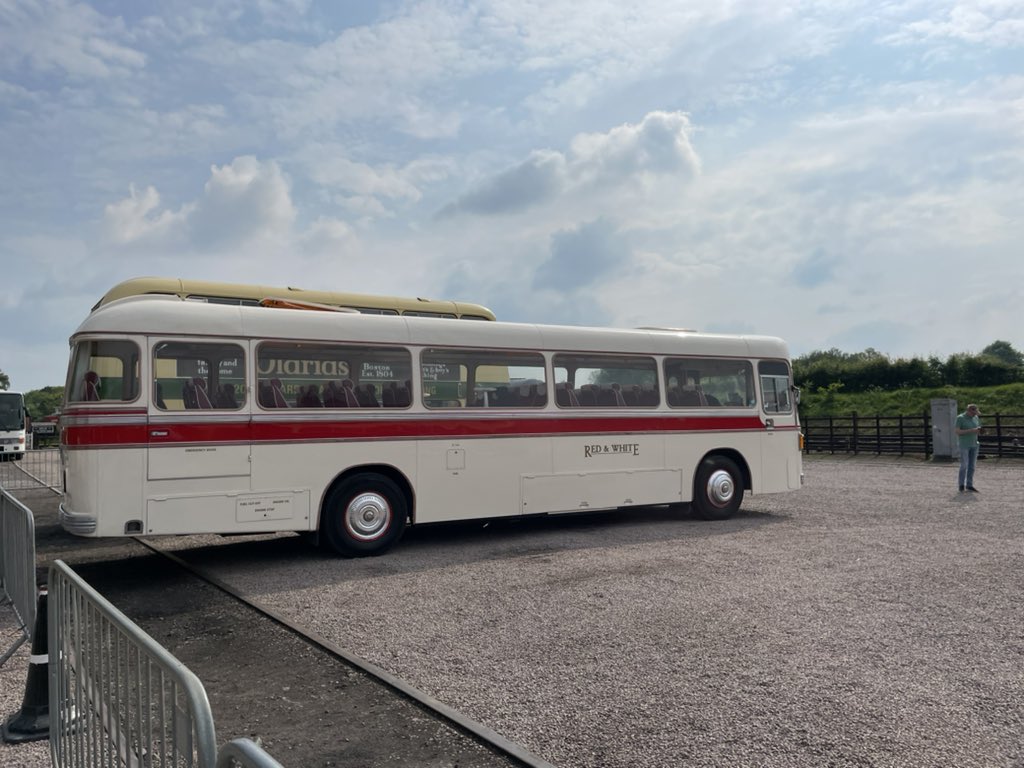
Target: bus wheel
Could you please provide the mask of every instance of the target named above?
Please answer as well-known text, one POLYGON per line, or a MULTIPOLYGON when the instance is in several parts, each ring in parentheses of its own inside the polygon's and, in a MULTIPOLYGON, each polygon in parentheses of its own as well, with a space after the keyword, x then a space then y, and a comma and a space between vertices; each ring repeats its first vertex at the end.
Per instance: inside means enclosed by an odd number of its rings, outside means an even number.
POLYGON ((328 497, 325 508, 324 532, 331 547, 340 554, 348 556, 366 556, 382 554, 396 542, 404 530, 408 513, 405 497, 395 483, 382 475, 365 473, 352 476, 339 485, 328 497))
POLYGON ((708 520, 723 520, 732 516, 740 506, 744 492, 742 475, 736 464, 730 459, 719 456, 713 456, 704 460, 698 469, 694 486, 694 505, 701 518, 708 520))

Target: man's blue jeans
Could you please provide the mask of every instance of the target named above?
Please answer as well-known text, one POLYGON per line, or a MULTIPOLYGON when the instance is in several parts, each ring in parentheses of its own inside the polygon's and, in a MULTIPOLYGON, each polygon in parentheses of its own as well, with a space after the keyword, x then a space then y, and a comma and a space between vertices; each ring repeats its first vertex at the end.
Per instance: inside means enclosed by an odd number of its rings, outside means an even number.
POLYGON ((973 487, 974 482, 973 480, 978 452, 978 445, 968 447, 960 447, 960 463, 958 481, 959 488, 969 487, 973 487))

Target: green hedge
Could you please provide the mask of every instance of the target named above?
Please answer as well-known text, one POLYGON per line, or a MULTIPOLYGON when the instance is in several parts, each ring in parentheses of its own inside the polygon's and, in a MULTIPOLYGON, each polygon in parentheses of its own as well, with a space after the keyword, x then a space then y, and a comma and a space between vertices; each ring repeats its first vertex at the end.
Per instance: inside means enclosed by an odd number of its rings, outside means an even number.
POLYGON ((984 421, 985 414, 1024 414, 1024 383, 1015 383, 993 387, 958 387, 950 386, 931 388, 903 388, 890 391, 874 390, 865 392, 847 393, 836 387, 809 392, 805 389, 801 394, 800 414, 804 416, 812 417, 848 415, 853 412, 863 415, 916 415, 930 410, 930 400, 937 398, 949 398, 957 400, 958 410, 963 410, 969 402, 978 403, 984 421))

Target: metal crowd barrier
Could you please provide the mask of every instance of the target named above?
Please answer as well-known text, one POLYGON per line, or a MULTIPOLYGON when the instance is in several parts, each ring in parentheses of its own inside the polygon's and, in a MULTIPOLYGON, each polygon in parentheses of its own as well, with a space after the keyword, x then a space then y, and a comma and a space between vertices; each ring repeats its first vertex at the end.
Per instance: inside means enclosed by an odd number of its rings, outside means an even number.
POLYGON ((49 645, 50 750, 54 767, 116 765, 156 768, 186 766, 215 768, 216 746, 214 723, 205 690, 193 673, 79 577, 59 559, 50 568, 48 605, 49 645))
POLYGON ((59 448, 28 449, 19 461, 0 461, 0 487, 12 490, 48 489, 58 494, 63 494, 63 474, 59 448))
POLYGON ((261 747, 251 740, 247 739, 236 739, 226 744, 222 747, 217 761, 216 768, 284 768, 277 761, 266 753, 261 747))
POLYGON ((59 559, 50 567, 48 596, 50 749, 53 767, 58 768, 118 765, 128 768, 282 768, 253 741, 238 739, 225 745, 218 756, 213 718, 206 693, 199 679, 163 647, 133 623, 59 559))
POLYGON ((37 595, 35 579, 35 539, 34 518, 31 511, 7 492, 5 488, 0 485, 0 577, 3 597, 12 603, 19 625, 20 635, 12 647, 0 656, 0 665, 6 662, 26 640, 30 640, 35 626, 37 595))

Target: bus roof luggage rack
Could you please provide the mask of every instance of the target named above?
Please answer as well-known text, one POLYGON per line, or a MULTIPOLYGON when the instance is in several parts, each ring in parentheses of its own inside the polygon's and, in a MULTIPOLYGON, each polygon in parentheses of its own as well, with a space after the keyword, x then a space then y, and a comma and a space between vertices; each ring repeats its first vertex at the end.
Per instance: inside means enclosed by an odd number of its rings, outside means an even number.
POLYGON ((359 311, 353 308, 336 306, 314 302, 283 298, 271 297, 260 300, 259 305, 264 307, 307 310, 324 311, 359 314, 359 311))

